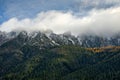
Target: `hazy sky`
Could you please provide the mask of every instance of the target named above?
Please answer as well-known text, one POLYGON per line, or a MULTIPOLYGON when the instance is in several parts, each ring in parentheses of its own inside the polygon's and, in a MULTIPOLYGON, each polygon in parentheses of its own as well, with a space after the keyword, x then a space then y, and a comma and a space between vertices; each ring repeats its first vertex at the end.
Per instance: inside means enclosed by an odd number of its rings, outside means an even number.
POLYGON ((0 30, 5 31, 9 31, 16 30, 18 29, 31 31, 36 30, 43 30, 50 29, 57 33, 62 33, 66 31, 70 31, 74 34, 90 33, 106 35, 120 31, 120 0, 0 0, 0 30))

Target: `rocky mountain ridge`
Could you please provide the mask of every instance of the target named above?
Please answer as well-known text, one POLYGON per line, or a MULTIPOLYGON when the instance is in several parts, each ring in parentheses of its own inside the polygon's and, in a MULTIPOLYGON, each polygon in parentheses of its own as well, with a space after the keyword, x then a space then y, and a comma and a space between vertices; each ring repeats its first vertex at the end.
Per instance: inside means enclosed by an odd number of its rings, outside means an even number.
POLYGON ((18 32, 13 31, 8 33, 6 32, 1 32, 0 30, 0 45, 1 45, 6 42, 7 42, 16 38, 23 38, 27 40, 23 43, 27 43, 30 42, 28 43, 36 45, 39 44, 43 45, 42 44, 46 46, 50 45, 51 46, 67 45, 78 45, 84 47, 97 47, 112 46, 120 46, 120 38, 119 34, 115 34, 114 36, 110 37, 105 37, 89 35, 77 36, 75 36, 69 33, 60 34, 56 34, 51 31, 45 32, 36 31, 34 32, 28 32, 24 31, 18 32))

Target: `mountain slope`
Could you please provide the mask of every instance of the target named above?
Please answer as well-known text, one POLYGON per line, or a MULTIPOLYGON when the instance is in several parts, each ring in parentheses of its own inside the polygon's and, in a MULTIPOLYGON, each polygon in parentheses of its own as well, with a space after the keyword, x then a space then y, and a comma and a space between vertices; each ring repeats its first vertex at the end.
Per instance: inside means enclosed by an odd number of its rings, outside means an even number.
POLYGON ((5 42, 1 44, 0 49, 0 80, 104 80, 102 79, 109 80, 115 80, 113 79, 119 80, 120 68, 119 69, 120 63, 120 53, 119 40, 119 36, 114 38, 115 39, 104 40, 102 40, 106 38, 94 37, 86 36, 79 38, 81 37, 76 37, 70 34, 62 34, 58 35, 53 33, 49 34, 44 33, 40 32, 29 33, 25 31, 23 31, 16 35, 14 34, 13 33, 14 37, 9 36, 9 39, 5 42))
MULTIPOLYGON (((102 79, 107 80, 118 80, 120 79, 119 74, 120 76, 120 67, 119 69, 120 63, 120 49, 116 50, 113 49, 115 48, 111 48, 111 50, 107 52, 105 51, 105 52, 103 51, 98 53, 97 51, 96 55, 98 56, 96 60, 99 60, 97 59, 101 60, 101 61, 93 65, 87 66, 85 68, 79 69, 71 73, 66 76, 63 77, 62 80, 104 80, 102 79), (113 52, 110 52, 111 51, 113 52)), ((104 49, 106 50, 108 49, 104 49)))
POLYGON ((2 67, 2 71, 0 72, 2 75, 1 74, 1 79, 5 79, 20 80, 24 79, 31 80, 29 79, 40 80, 47 80, 45 79, 54 80, 65 80, 76 80, 83 79, 88 80, 99 79, 101 80, 105 78, 107 79, 111 79, 111 80, 116 76, 118 80, 119 76, 119 70, 120 72, 119 65, 120 58, 119 53, 120 52, 119 50, 111 53, 112 52, 106 52, 94 53, 84 48, 82 48, 78 46, 74 46, 70 45, 72 46, 62 46, 54 48, 43 50, 39 50, 39 48, 31 47, 29 46, 28 48, 27 46, 20 49, 19 50, 19 51, 0 54, 3 59, 2 59, 1 63, 2 67), (4 57, 6 56, 9 56, 9 58, 4 57), (27 51, 27 52, 25 51, 26 49, 27 51), (109 75, 108 73, 109 71, 109 75))

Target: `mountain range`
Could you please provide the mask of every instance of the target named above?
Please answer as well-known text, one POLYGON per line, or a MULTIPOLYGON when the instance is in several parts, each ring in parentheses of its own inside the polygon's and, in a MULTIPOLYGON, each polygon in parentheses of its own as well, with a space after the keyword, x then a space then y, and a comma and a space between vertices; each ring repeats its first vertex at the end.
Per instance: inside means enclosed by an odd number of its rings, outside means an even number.
POLYGON ((61 34, 56 34, 54 33, 50 30, 42 32, 38 31, 30 32, 25 31, 17 32, 13 31, 8 33, 6 32, 1 32, 0 30, 0 45, 1 45, 6 42, 12 41, 14 39, 19 38, 23 38, 27 40, 23 43, 27 43, 34 44, 38 42, 39 43, 43 43, 47 44, 47 43, 52 46, 59 45, 78 45, 84 47, 96 47, 111 46, 109 45, 114 46, 120 46, 120 37, 119 33, 115 34, 112 36, 107 37, 103 36, 91 35, 86 35, 78 36, 80 35, 76 36, 73 35, 69 32, 68 32, 61 34))
POLYGON ((119 33, 112 35, 114 36, 110 36, 104 37, 106 36, 88 35, 82 35, 75 36, 68 32, 61 34, 56 34, 54 33, 50 30, 42 32, 40 31, 29 32, 23 31, 18 32, 16 31, 8 32, 4 32, 0 31, 0 80, 104 80, 119 80, 120 70, 119 65, 120 67, 120 38, 119 33))

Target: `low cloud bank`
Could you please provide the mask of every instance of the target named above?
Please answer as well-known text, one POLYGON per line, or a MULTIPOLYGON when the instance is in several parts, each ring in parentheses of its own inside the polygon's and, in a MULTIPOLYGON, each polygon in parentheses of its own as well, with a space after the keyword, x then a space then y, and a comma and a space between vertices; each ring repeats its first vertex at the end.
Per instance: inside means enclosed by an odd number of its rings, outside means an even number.
POLYGON ((0 29, 1 31, 5 31, 9 32, 15 30, 19 31, 21 30, 32 31, 41 30, 45 30, 49 29, 56 33, 63 33, 67 31, 71 31, 73 35, 74 34, 76 35, 80 34, 81 35, 86 33, 87 34, 104 35, 111 35, 115 33, 120 32, 120 7, 116 7, 116 8, 105 9, 97 10, 93 10, 89 12, 89 15, 82 17, 77 16, 72 13, 74 12, 70 12, 52 11, 43 12, 39 13, 34 19, 25 18, 27 19, 18 20, 17 18, 12 18, 9 20, 0 25, 0 29))

